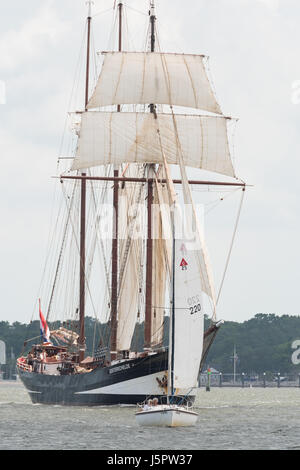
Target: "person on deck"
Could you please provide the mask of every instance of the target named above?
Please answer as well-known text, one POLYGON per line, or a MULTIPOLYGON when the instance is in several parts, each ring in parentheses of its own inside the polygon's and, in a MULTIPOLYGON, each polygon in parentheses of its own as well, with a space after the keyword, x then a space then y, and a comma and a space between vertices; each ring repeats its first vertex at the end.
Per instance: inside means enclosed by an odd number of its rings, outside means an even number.
POLYGON ((143 408, 144 411, 147 410, 152 407, 152 403, 153 404, 151 399, 149 399, 147 403, 146 402, 143 408))
POLYGON ((33 364, 33 355, 29 352, 27 357, 27 361, 28 365, 32 366, 33 364))

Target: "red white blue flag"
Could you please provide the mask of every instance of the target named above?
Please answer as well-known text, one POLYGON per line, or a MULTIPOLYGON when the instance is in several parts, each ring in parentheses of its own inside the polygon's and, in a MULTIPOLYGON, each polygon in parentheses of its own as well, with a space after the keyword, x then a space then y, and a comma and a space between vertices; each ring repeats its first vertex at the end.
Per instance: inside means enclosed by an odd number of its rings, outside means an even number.
POLYGON ((47 323, 42 313, 41 308, 41 302, 39 298, 39 307, 40 325, 40 330, 43 343, 44 342, 50 342, 50 331, 48 327, 47 323))

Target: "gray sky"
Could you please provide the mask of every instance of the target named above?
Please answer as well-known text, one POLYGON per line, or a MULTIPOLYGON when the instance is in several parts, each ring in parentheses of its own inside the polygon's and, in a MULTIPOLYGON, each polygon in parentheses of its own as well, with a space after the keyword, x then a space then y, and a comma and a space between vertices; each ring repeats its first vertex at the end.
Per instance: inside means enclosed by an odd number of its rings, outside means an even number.
MULTIPOLYGON (((254 187, 247 191, 237 237, 219 305, 219 317, 227 320, 244 321, 259 312, 298 315, 299 295, 298 281, 299 277, 299 172, 300 57, 299 0, 157 0, 158 28, 163 49, 170 52, 203 53, 210 56, 210 68, 219 101, 225 114, 240 118, 235 135, 235 165, 237 175, 254 187)), ((0 35, 0 81, 6 88, 6 102, 0 105, 1 193, 0 203, 1 219, 1 301, 0 320, 29 322, 36 299, 47 249, 55 182, 50 177, 56 174, 56 162, 60 152, 66 114, 70 109, 70 97, 84 30, 86 7, 84 0, 16 0, 1 4, 0 35)), ((238 202, 236 198, 228 210, 228 227, 219 223, 217 233, 210 232, 212 241, 208 240, 218 288, 238 202)), ((94 39, 96 50, 107 50, 113 15, 110 11, 94 18, 94 39)), ((141 48, 140 38, 144 34, 147 17, 128 9, 128 18, 130 30, 130 47, 141 48)), ((112 7, 114 0, 95 0, 93 8, 94 14, 112 7)), ((127 0, 128 6, 147 12, 148 0, 127 0)))

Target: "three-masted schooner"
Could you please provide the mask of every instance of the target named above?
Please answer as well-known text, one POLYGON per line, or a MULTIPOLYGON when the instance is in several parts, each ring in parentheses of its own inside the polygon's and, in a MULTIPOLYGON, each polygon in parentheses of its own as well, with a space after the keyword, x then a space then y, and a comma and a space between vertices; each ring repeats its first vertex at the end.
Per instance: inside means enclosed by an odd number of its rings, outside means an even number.
POLYGON ((204 56, 155 51, 156 29, 155 0, 150 0, 150 50, 146 52, 126 52, 122 50, 122 22, 123 2, 118 2, 116 11, 119 19, 119 46, 117 51, 105 52, 102 67, 93 92, 89 97, 89 74, 91 23, 92 19, 90 0, 87 21, 87 44, 85 109, 76 115, 80 118, 75 155, 69 172, 59 175, 63 185, 70 180, 80 188, 78 252, 79 250, 79 328, 77 332, 64 327, 54 329, 17 361, 18 372, 34 403, 73 405, 135 404, 155 395, 163 404, 171 379, 174 395, 181 401, 186 395, 186 400, 193 401, 194 395, 186 386, 193 376, 194 385, 219 326, 216 320, 216 300, 208 256, 192 197, 191 185, 225 185, 245 188, 245 184, 236 179, 230 153, 227 134, 228 118, 223 115, 207 75, 204 56), (91 356, 86 357, 84 322, 88 280, 86 230, 88 186, 99 182, 111 183, 107 190, 112 192, 113 217, 110 271, 107 275, 110 280, 108 305, 110 330, 109 341, 91 356), (177 332, 184 340, 176 351, 175 361, 181 366, 180 379, 168 376, 169 350, 163 343, 164 314, 169 302, 168 289, 172 276, 172 225, 179 202, 175 188, 178 184, 182 187, 184 204, 191 209, 189 215, 182 218, 181 229, 191 228, 191 239, 180 233, 177 237, 178 250, 175 261, 184 275, 176 284, 176 304, 181 313, 177 322, 177 332), (235 178, 234 182, 188 180, 186 167, 201 169, 235 178), (144 348, 138 352, 131 347, 134 331, 140 312, 140 299, 142 288, 144 297, 144 348), (209 300, 213 313, 210 328, 204 332, 204 312, 203 295, 209 300), (173 165, 179 169, 180 177, 175 179, 171 175, 173 165), (182 109, 193 109, 192 113, 183 113, 182 109), (185 361, 187 347, 192 352, 185 361), (100 169, 100 174, 93 174, 92 169, 100 169))

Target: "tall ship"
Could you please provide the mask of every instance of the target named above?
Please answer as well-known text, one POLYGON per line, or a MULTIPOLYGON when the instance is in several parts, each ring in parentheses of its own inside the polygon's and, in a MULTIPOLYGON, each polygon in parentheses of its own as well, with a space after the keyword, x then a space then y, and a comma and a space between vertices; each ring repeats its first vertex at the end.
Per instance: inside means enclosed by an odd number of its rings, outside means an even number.
POLYGON ((215 289, 200 210, 193 197, 193 188, 213 188, 240 189, 243 198, 246 184, 235 176, 227 130, 231 119, 223 114, 209 78, 206 55, 162 52, 159 45, 154 0, 150 0, 147 42, 144 52, 123 51, 125 2, 113 2, 118 42, 117 49, 99 53, 101 71, 91 85, 92 31, 92 1, 87 2, 85 73, 84 106, 71 113, 73 136, 70 157, 60 157, 60 163, 67 166, 57 174, 62 195, 51 247, 55 255, 49 269, 49 282, 44 289, 39 306, 41 335, 38 341, 29 341, 17 361, 18 373, 33 403, 93 406, 98 405, 135 404, 154 396, 164 404, 171 379, 175 399, 193 403, 196 389, 186 387, 185 382, 169 376, 170 347, 179 335, 184 340, 176 350, 176 370, 180 370, 180 377, 191 376, 195 385, 210 347, 222 322, 217 320, 217 296, 215 289), (93 313, 93 343, 87 350, 86 321, 93 313), (168 333, 172 306, 176 305, 176 335, 168 333), (177 271, 176 292, 172 274, 177 271), (209 319, 209 325, 204 328, 204 315, 209 319), (197 177, 190 179, 191 170, 197 177), (204 177, 209 172, 211 179, 204 177))

